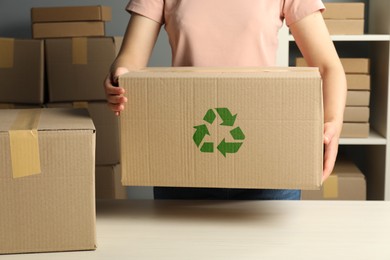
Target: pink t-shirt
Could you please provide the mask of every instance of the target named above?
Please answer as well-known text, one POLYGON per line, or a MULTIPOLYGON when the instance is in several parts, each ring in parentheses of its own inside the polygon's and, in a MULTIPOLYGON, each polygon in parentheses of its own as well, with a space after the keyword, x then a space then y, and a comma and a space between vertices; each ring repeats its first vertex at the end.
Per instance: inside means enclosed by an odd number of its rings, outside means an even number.
POLYGON ((278 46, 278 32, 285 18, 288 26, 295 22, 316 11, 325 9, 321 0, 131 0, 127 7, 128 11, 142 15, 164 25, 167 32, 172 50, 172 66, 274 66, 276 62, 276 54, 278 46))

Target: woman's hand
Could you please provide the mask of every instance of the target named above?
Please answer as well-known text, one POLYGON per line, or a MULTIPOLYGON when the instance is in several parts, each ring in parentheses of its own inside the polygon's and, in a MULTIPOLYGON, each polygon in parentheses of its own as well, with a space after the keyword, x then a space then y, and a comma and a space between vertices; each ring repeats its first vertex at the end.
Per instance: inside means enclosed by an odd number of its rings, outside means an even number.
POLYGON ((309 66, 314 67, 318 67, 323 81, 323 95, 324 117, 324 137, 323 135, 324 149, 323 172, 322 181, 326 180, 332 172, 337 156, 339 138, 341 131, 347 91, 347 86, 345 73, 332 40, 330 36, 323 18, 320 12, 318 11, 290 25, 290 29, 300 50, 309 66))
POLYGON ((334 122, 325 122, 324 125, 324 134, 323 138, 324 146, 324 151, 323 172, 322 181, 325 181, 329 176, 332 173, 336 159, 338 151, 339 138, 339 134, 341 130, 339 124, 338 124, 334 122))
POLYGON ((125 94, 125 90, 121 87, 118 86, 118 77, 130 71, 127 68, 123 67, 119 67, 113 71, 109 74, 107 76, 104 82, 104 86, 107 100, 109 106, 114 113, 115 111, 115 115, 119 116, 120 112, 124 110, 124 104, 127 102, 127 98, 123 95, 125 94))

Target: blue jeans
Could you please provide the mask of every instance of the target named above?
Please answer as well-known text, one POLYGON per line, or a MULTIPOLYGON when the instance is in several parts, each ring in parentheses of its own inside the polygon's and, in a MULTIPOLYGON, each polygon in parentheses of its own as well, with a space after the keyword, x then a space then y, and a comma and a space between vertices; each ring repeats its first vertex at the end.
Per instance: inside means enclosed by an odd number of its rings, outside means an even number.
POLYGON ((154 187, 154 198, 158 200, 170 199, 175 200, 181 199, 184 200, 300 200, 301 194, 300 190, 272 189, 238 189, 216 188, 193 188, 171 187, 154 187))

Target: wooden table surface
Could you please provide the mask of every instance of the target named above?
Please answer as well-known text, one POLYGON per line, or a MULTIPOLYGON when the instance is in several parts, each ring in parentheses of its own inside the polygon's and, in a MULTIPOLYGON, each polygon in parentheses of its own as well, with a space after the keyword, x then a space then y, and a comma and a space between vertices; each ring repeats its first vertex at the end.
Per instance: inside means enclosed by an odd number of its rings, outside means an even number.
POLYGON ((98 247, 96 251, 32 254, 0 255, 0 260, 13 259, 37 259, 41 260, 74 259, 103 259, 107 260, 128 259, 167 259, 171 260, 202 259, 222 260, 233 259, 309 259, 313 260, 322 259, 355 259, 390 260, 390 202, 378 201, 185 201, 178 202, 170 201, 132 200, 128 201, 97 201, 97 223, 98 247))

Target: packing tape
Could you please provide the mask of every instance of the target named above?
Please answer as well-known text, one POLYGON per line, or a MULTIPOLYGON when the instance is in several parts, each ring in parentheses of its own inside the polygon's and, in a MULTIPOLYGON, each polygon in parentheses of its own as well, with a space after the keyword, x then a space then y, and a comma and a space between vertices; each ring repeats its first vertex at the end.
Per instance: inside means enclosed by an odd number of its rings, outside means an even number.
POLYGON ((41 173, 39 150, 38 135, 37 129, 40 117, 41 109, 28 109, 24 110, 20 110, 9 131, 11 159, 13 178, 18 178, 41 173))
POLYGON ((0 38, 0 68, 12 68, 14 65, 14 39, 4 38, 0 38))
POLYGON ((323 196, 325 199, 338 198, 339 194, 338 193, 338 176, 336 175, 330 175, 323 185, 323 196))
POLYGON ((75 64, 86 65, 88 62, 87 41, 87 38, 72 38, 72 63, 75 64))
POLYGON ((73 102, 73 108, 88 108, 88 102, 73 102))

